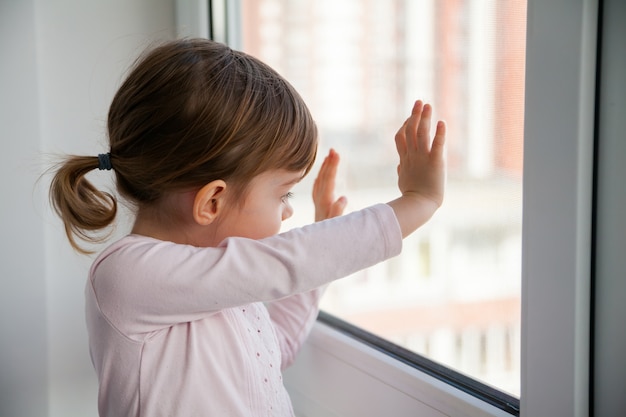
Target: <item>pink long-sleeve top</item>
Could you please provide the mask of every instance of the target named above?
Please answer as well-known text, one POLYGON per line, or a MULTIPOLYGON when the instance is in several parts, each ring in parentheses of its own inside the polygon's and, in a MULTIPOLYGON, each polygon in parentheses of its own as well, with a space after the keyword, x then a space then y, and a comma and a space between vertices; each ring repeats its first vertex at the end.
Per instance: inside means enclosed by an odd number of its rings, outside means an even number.
POLYGON ((229 238, 215 248, 202 248, 162 241, 139 235, 126 236, 106 249, 93 263, 86 289, 86 314, 91 356, 99 379, 98 409, 101 416, 204 416, 293 416, 292 406, 282 381, 281 370, 290 364, 307 335, 317 315, 321 286, 398 254, 401 249, 401 231, 390 206, 380 205, 260 240, 229 238))

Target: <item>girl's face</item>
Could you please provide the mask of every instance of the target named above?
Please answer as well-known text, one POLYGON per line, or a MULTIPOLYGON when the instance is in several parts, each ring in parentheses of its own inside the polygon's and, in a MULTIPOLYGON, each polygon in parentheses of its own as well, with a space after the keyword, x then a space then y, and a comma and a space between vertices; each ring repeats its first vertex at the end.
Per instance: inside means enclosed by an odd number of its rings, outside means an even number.
POLYGON ((293 213, 293 209, 290 204, 289 200, 291 188, 300 181, 304 173, 282 170, 267 171, 260 174, 253 179, 249 185, 244 203, 239 206, 232 204, 221 212, 217 231, 218 242, 225 238, 234 236, 255 239, 260 239, 277 234, 280 230, 282 221, 288 219, 293 213))

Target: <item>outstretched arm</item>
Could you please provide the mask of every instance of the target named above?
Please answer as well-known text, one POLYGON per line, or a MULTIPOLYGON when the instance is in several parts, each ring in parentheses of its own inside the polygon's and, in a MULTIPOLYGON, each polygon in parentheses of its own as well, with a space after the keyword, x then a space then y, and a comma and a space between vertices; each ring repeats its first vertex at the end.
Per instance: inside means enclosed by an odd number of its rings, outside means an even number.
POLYGON ((398 185, 402 196, 388 203, 395 212, 402 232, 402 236, 406 237, 427 221, 441 205, 443 201, 445 177, 445 166, 444 151, 446 127, 442 120, 437 123, 435 135, 431 142, 430 134, 432 107, 418 100, 414 105, 410 116, 398 131, 395 137, 396 146, 400 159, 398 167, 398 185))

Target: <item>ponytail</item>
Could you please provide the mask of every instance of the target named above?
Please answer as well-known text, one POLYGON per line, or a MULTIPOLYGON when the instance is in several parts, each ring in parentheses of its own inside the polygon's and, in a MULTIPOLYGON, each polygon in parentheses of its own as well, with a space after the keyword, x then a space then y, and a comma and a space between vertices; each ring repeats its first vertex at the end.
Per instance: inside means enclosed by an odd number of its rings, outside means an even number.
POLYGON ((117 210, 117 202, 114 196, 106 192, 100 191, 84 177, 92 169, 110 169, 109 154, 96 157, 80 156, 69 156, 66 161, 58 166, 50 186, 50 201, 53 208, 63 221, 66 234, 73 248, 84 254, 89 254, 94 252, 84 248, 78 243, 76 238, 88 243, 100 243, 108 238, 110 233, 104 235, 93 233, 103 229, 112 224, 116 216, 117 210))

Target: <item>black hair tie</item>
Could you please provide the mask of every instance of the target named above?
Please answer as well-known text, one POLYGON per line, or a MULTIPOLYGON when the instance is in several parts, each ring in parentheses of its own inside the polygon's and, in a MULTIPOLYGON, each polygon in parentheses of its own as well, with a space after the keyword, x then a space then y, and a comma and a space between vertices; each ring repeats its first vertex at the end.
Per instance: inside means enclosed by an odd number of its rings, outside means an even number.
POLYGON ((105 153, 107 154, 99 154, 98 157, 99 164, 98 169, 101 170, 111 170, 112 168, 110 157, 110 153, 105 153))

